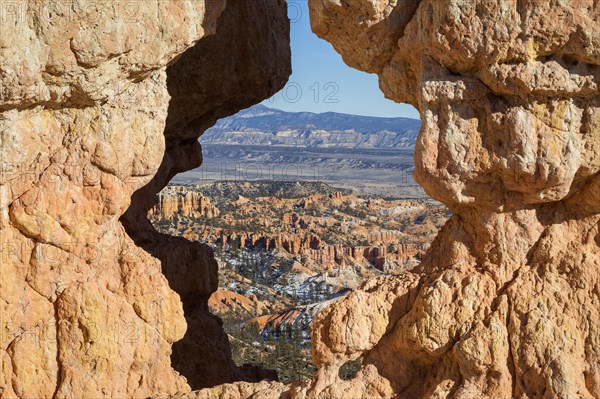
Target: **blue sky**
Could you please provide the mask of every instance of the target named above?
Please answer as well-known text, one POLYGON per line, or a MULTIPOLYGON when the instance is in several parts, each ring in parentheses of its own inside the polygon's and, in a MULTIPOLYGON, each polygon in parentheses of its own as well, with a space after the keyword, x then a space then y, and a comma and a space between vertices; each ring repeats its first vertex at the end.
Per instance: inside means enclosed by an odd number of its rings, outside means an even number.
POLYGON ((374 116, 419 118, 418 112, 411 106, 406 104, 399 104, 385 98, 379 89, 377 76, 358 71, 347 66, 330 44, 318 38, 310 29, 309 14, 306 0, 288 0, 288 12, 291 23, 291 39, 293 74, 285 88, 271 98, 262 103, 267 106, 293 112, 299 111, 326 112, 330 111, 344 113, 374 116))

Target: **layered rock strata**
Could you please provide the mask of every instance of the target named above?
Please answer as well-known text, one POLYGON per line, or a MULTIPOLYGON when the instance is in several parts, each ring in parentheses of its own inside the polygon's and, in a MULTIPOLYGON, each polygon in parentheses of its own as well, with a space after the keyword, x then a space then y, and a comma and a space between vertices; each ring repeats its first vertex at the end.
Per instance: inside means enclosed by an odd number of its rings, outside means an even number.
MULTIPOLYGON (((373 281, 317 315, 313 335, 313 360, 319 369, 314 379, 289 386, 271 386, 269 393, 297 398, 548 398, 600 398, 600 173, 600 1, 460 0, 310 0, 312 30, 333 44, 350 66, 379 75, 381 90, 391 99, 418 107, 423 124, 416 147, 416 179, 428 193, 451 208, 453 215, 437 237, 418 268, 395 277, 373 281), (362 356, 364 360, 358 375, 346 381, 338 377, 338 370, 345 362, 362 356)), ((236 397, 249 387, 229 384, 220 390, 236 397)), ((199 397, 225 397, 215 391, 204 391, 199 397)))
POLYGON ((399 200, 365 199, 336 192, 328 196, 317 194, 299 198, 260 197, 254 199, 241 197, 234 201, 216 200, 223 212, 218 211, 194 186, 169 186, 160 193, 158 202, 149 212, 149 218, 163 233, 177 235, 193 241, 202 241, 221 251, 236 253, 238 249, 273 252, 286 259, 297 258, 316 271, 350 270, 358 267, 367 269, 373 266, 382 271, 389 272, 411 267, 419 261, 438 231, 438 227, 446 221, 445 208, 428 202, 399 200))
POLYGON ((211 203, 209 199, 196 192, 187 190, 185 186, 168 186, 157 195, 157 202, 154 207, 149 210, 148 219, 157 219, 155 220, 169 219, 177 215, 197 218, 202 217, 212 218, 219 215, 219 209, 211 203))
POLYGON ((202 157, 196 138, 218 118, 253 104, 277 91, 290 75, 289 32, 284 1, 167 0, 161 1, 47 2, 31 0, 0 3, 0 155, 1 166, 0 197, 1 262, 0 277, 0 398, 142 398, 179 393, 244 377, 230 360, 227 340, 218 321, 208 313, 205 300, 216 287, 216 264, 207 248, 157 235, 146 221, 147 205, 174 174, 198 165, 202 157), (213 362, 210 368, 175 351, 171 368, 172 344, 190 336, 200 337, 189 349, 213 362), (190 304, 189 297, 200 298, 190 304))

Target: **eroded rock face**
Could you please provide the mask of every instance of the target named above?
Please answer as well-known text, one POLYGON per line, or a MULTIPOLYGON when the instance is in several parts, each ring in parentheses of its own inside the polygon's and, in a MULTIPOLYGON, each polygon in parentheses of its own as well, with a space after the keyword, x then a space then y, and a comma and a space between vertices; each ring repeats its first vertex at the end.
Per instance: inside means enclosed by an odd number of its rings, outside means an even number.
MULTIPOLYGON (((416 151, 416 179, 430 195, 448 205, 454 214, 435 240, 419 268, 398 277, 370 283, 318 315, 313 334, 313 357, 319 369, 314 379, 275 390, 295 398, 538 398, 600 398, 600 287, 600 141, 600 1, 456 0, 310 0, 313 31, 333 44, 349 65, 379 75, 381 88, 391 100, 411 103, 419 109, 423 123, 416 151), (363 356, 363 366, 354 379, 342 382, 337 373, 343 362, 363 356)), ((225 397, 213 390, 210 397, 225 397)))
POLYGON ((323 371, 297 391, 298 397, 343 397, 349 391, 355 396, 414 398, 600 398, 600 311, 598 307, 600 276, 600 173, 600 1, 562 2, 518 1, 451 1, 317 0, 310 2, 313 30, 334 45, 351 66, 379 74, 382 91, 394 101, 411 103, 419 109, 423 123, 416 151, 416 179, 430 195, 448 205, 454 214, 435 241, 418 269, 402 277, 366 288, 319 315, 322 325, 313 335, 314 357, 323 371), (339 381, 336 370, 344 361, 364 355, 363 369, 353 381, 339 381), (392 308, 379 321, 370 308, 386 292, 380 309, 392 308), (369 314, 364 323, 335 323, 336 314, 347 314, 346 320, 369 314), (359 46, 367 39, 383 38, 370 45, 359 46))
POLYGON ((211 203, 210 199, 205 197, 199 193, 187 190, 185 186, 169 186, 160 192, 157 196, 157 204, 149 211, 148 218, 160 220, 172 218, 175 215, 180 215, 198 218, 201 217, 207 217, 211 218, 219 215, 219 209, 211 203))
POLYGON ((228 343, 216 318, 203 311, 203 302, 189 313, 202 315, 186 323, 181 299, 215 290, 216 264, 210 253, 201 247, 165 241, 161 247, 181 248, 180 268, 174 263, 179 253, 173 251, 171 263, 142 249, 144 245, 160 244, 160 236, 144 228, 146 205, 174 173, 196 166, 201 158, 196 138, 220 116, 225 116, 267 97, 283 85, 289 73, 289 35, 284 1, 163 1, 43 2, 31 0, 1 3, 0 61, 0 245, 0 397, 5 398, 117 398, 168 395, 190 391, 189 382, 203 387, 230 380, 237 371, 227 355, 228 343), (197 378, 193 383, 171 368, 171 345, 187 335, 214 329, 205 345, 217 353, 214 368, 224 364, 223 371, 197 378), (195 279, 185 279, 194 271, 195 279))
POLYGON ((423 122, 416 154, 416 177, 430 195, 450 206, 454 214, 429 250, 420 268, 395 278, 373 281, 317 316, 313 342, 318 373, 312 380, 290 385, 237 383, 189 394, 188 382, 171 367, 171 344, 179 342, 172 362, 195 388, 244 377, 227 356, 228 345, 218 321, 207 311, 206 300, 216 286, 216 265, 207 247, 158 235, 145 219, 157 193, 174 174, 198 165, 202 159, 195 138, 215 120, 276 92, 289 72, 285 18, 283 1, 180 1, 136 2, 137 9, 120 9, 124 2, 89 7, 73 1, 69 10, 50 10, 34 0, 3 10, 0 49, 1 227, 0 322, 0 397, 145 397, 177 394, 181 397, 259 397, 538 398, 600 398, 600 276, 600 184, 598 154, 600 131, 600 3, 596 0, 555 1, 511 0, 310 0, 314 32, 333 43, 349 65, 379 74, 382 90, 392 99, 413 104, 420 110, 423 122), (342 363, 363 356, 363 366, 355 378, 343 382, 337 374, 342 363))

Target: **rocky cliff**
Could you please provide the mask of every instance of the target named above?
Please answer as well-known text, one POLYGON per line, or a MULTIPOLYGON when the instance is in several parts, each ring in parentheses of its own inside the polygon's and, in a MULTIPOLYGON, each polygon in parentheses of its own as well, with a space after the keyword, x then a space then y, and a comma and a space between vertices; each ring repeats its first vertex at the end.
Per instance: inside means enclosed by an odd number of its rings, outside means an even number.
POLYGON ((206 198, 200 193, 188 190, 185 186, 168 186, 157 195, 157 201, 153 208, 149 210, 148 218, 160 220, 165 219, 169 219, 177 215, 197 218, 202 217, 212 218, 219 215, 219 209, 211 203, 210 199, 206 198))
POLYGON ((316 316, 312 355, 319 370, 313 379, 288 386, 272 382, 230 384, 189 394, 189 389, 245 378, 227 356, 228 344, 218 321, 207 310, 207 296, 216 289, 216 265, 208 247, 157 234, 145 218, 157 192, 178 172, 197 166, 201 159, 196 137, 217 119, 262 100, 281 88, 290 70, 285 2, 277 0, 51 3, 29 0, 2 3, 0 46, 0 121, 2 174, 0 219, 2 258, 0 281, 0 393, 1 397, 138 397, 169 395, 201 398, 291 397, 502 398, 600 398, 600 273, 600 164, 598 160, 600 129, 600 2, 596 0, 548 1, 526 0, 309 0, 314 32, 332 43, 350 66, 380 75, 381 90, 390 98, 417 106, 423 122, 416 148, 416 178, 431 196, 450 206, 453 215, 427 253, 420 268, 395 277, 373 280, 316 316), (341 380, 338 371, 345 362, 362 356, 364 364, 353 379, 341 380))
POLYGON ((438 236, 416 272, 370 285, 318 316, 321 327, 314 332, 314 356, 321 368, 316 379, 305 387, 308 397, 322 391, 327 397, 341 397, 351 388, 356 396, 414 398, 600 398, 600 359, 597 348, 600 337, 599 283, 600 245, 600 166, 598 159, 600 128, 600 1, 562 2, 518 1, 406 1, 360 0, 345 2, 315 0, 310 3, 313 31, 330 41, 351 66, 379 74, 382 91, 395 101, 411 103, 419 109, 423 123, 416 149, 416 179, 430 195, 449 206, 454 215, 438 236), (356 379, 342 382, 336 378, 339 365, 362 354, 366 358, 356 379))
POLYGON ((207 247, 158 235, 145 218, 157 194, 175 173, 197 166, 202 158, 196 138, 217 120, 265 99, 282 87, 290 72, 289 28, 284 0, 236 1, 161 1, 45 2, 25 0, 0 3, 0 157, 1 165, 0 206, 1 253, 0 294, 0 398, 141 398, 187 392, 192 387, 204 387, 245 377, 230 360, 227 340, 217 320, 207 312, 206 300, 216 288, 216 264, 207 247))
POLYGON ((266 107, 262 105, 256 105, 235 115, 220 120, 203 135, 201 140, 203 144, 216 144, 254 146, 318 148, 382 148, 386 149, 397 148, 414 148, 420 125, 420 120, 405 118, 391 118, 371 117, 330 112, 319 114, 307 112, 287 112, 266 107))
MULTIPOLYGON (((416 148, 416 180, 434 197, 449 206, 454 214, 432 245, 419 268, 396 277, 374 280, 316 316, 313 338, 313 359, 319 369, 314 379, 290 386, 273 385, 256 387, 263 392, 285 392, 295 398, 378 398, 600 398, 600 288, 600 162, 600 2, 596 0, 554 1, 504 0, 398 0, 311 0, 310 5, 313 31, 333 44, 349 65, 379 75, 381 88, 388 98, 417 106, 423 122, 416 148), (341 380, 337 371, 345 362, 363 356, 361 371, 351 380, 341 380)), ((233 397, 244 397, 250 386, 240 384, 226 387, 233 397)), ((197 397, 220 397, 215 391, 204 391, 197 397)))

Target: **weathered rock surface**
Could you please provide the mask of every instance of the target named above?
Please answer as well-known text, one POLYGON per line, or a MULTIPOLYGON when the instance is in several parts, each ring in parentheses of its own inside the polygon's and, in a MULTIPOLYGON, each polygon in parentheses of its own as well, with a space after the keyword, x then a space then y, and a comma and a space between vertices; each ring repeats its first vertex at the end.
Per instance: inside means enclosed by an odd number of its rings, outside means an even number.
POLYGON ((309 0, 314 31, 331 42, 351 66, 380 75, 381 90, 393 100, 411 103, 420 110, 423 123, 416 149, 416 178, 430 194, 454 211, 419 268, 390 279, 373 281, 318 315, 312 344, 319 369, 314 379, 289 386, 272 382, 228 384, 189 394, 190 389, 245 377, 228 358, 228 344, 218 321, 207 310, 208 295, 216 289, 216 265, 207 247, 157 234, 145 219, 156 195, 176 173, 197 166, 202 158, 195 138, 217 119, 269 96, 282 85, 290 71, 284 1, 176 1, 142 2, 74 3, 50 10, 43 1, 4 2, 0 46, 1 230, 0 318, 0 397, 141 397, 168 395, 203 398, 247 397, 340 398, 600 398, 600 272, 600 96, 600 2, 596 0, 550 1, 520 0, 309 0), (342 363, 363 356, 364 362, 356 377, 344 382, 337 374, 342 363), (170 367, 171 344, 178 341, 172 362, 188 381, 170 367))
POLYGON ((252 294, 247 294, 243 295, 227 289, 219 289, 210 296, 208 303, 210 310, 218 314, 225 314, 229 312, 241 313, 246 312, 250 314, 260 314, 268 309, 265 303, 258 299, 256 295, 252 294))
POLYGON ((600 272, 600 173, 599 155, 600 119, 600 1, 551 2, 529 1, 401 1, 364 0, 344 1, 310 1, 313 30, 333 44, 351 66, 379 74, 382 91, 392 100, 414 104, 420 111, 423 123, 416 149, 416 179, 430 195, 448 205, 455 214, 438 235, 419 268, 405 275, 368 286, 320 314, 313 337, 314 357, 321 368, 315 379, 292 391, 299 397, 382 397, 415 398, 600 398, 600 359, 597 347, 600 340, 600 272), (336 370, 342 363, 363 355, 363 369, 352 381, 340 381, 336 370))
MULTIPOLYGON (((205 247, 165 238, 154 232, 145 218, 150 203, 173 174, 199 164, 201 157, 196 138, 217 119, 267 98, 284 84, 289 74, 289 32, 284 1, 177 0, 126 2, 46 2, 30 0, 1 3, 0 33, 0 257, 0 398, 142 398, 187 392, 191 386, 208 386, 243 377, 229 359, 228 344, 218 320, 209 314, 204 298, 183 317, 189 296, 207 298, 216 288, 216 263, 205 247), (171 369, 171 345, 190 335, 200 336, 193 349, 208 348, 215 353, 202 359, 214 368, 213 373, 193 369, 199 360, 186 361, 175 351, 173 362, 177 370, 171 369), (142 249, 156 247, 152 254, 142 249)), ((203 357, 200 349, 193 356, 203 357)))
POLYGON ((172 218, 175 215, 179 215, 198 218, 199 217, 206 217, 211 218, 219 215, 219 209, 212 204, 210 200, 199 193, 187 190, 185 186, 168 186, 157 195, 157 204, 149 211, 148 218, 160 220, 172 218))
POLYGON ((241 327, 246 328, 256 326, 257 330, 263 334, 266 334, 277 331, 284 331, 289 326, 297 326, 302 327, 311 324, 315 315, 327 307, 332 305, 341 299, 346 294, 351 291, 348 288, 339 292, 336 296, 331 299, 307 305, 301 305, 286 309, 276 313, 258 316, 244 322, 241 327))
MULTIPOLYGON (((373 281, 318 315, 313 336, 313 357, 319 369, 313 380, 273 389, 294 398, 548 398, 600 398, 600 269, 600 89, 600 1, 456 0, 310 0, 313 31, 333 44, 349 65, 379 75, 382 91, 394 101, 411 103, 419 109, 423 123, 416 149, 416 179, 430 195, 450 206, 453 214, 416 270, 382 281, 373 281), (341 364, 362 355, 363 366, 354 379, 343 381, 337 376, 341 364)), ((212 397, 228 397, 221 392, 211 391, 212 397)))

